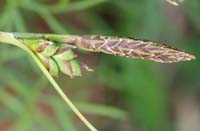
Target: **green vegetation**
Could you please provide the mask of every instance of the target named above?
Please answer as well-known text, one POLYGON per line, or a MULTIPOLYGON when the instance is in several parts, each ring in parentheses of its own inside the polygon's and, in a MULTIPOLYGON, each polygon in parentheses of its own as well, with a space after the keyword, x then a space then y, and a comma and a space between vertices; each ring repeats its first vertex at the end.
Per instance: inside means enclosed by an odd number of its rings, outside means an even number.
MULTIPOLYGON (((85 77, 70 79, 61 76, 58 80, 66 94, 73 98, 75 105, 82 111, 88 114, 92 114, 96 116, 104 116, 103 120, 110 118, 118 120, 118 122, 110 121, 103 123, 92 117, 96 122, 91 122, 100 130, 126 130, 126 127, 115 126, 119 123, 127 122, 135 124, 131 128, 135 127, 140 131, 150 131, 171 130, 169 115, 169 104, 168 106, 169 91, 166 87, 173 86, 174 84, 178 87, 182 85, 191 86, 194 91, 198 90, 199 82, 197 78, 199 72, 197 69, 198 65, 198 61, 187 62, 174 65, 176 68, 168 73, 178 72, 178 74, 168 78, 163 71, 166 67, 161 64, 153 63, 149 61, 137 60, 130 59, 108 55, 101 55, 100 59, 95 58, 97 67, 95 73, 85 74, 84 72, 85 77), (103 86, 108 93, 106 97, 100 91, 103 86), (97 104, 96 100, 104 97, 103 104, 97 104), (97 95, 90 94, 91 90, 95 94, 97 95), (93 89, 88 88, 94 85, 93 89), (100 88, 95 88, 99 84, 100 88), (78 100, 83 102, 75 102, 78 100), (92 101, 91 103, 84 101, 92 101), (92 97, 96 98, 93 101, 92 97)), ((119 36, 132 36, 143 39, 149 39, 154 41, 160 38, 167 39, 164 43, 174 43, 173 46, 185 48, 188 52, 192 52, 198 57, 197 45, 187 43, 195 43, 199 41, 198 34, 199 21, 197 17, 199 8, 193 5, 198 3, 198 1, 186 1, 182 7, 191 21, 190 25, 196 27, 191 36, 182 33, 183 31, 174 27, 174 23, 170 25, 168 20, 161 7, 165 4, 158 0, 153 1, 141 0, 137 1, 127 0, 80 0, 75 1, 65 0, 56 1, 52 5, 49 1, 33 0, 6 0, 0 2, 1 8, 0 30, 8 32, 50 32, 60 34, 99 34, 119 36)), ((1 111, 0 127, 7 122, 9 123, 7 127, 2 127, 2 129, 7 128, 18 131, 27 130, 50 130, 54 131, 61 130, 71 131, 80 130, 86 130, 75 121, 71 112, 57 95, 54 91, 44 87, 48 86, 48 82, 35 66, 30 58, 22 51, 12 46, 1 44, 0 61, 0 87, 0 100, 3 104, 1 111)), ((64 56, 69 61, 73 68, 70 72, 61 67, 64 64, 50 60, 49 67, 53 67, 47 73, 46 67, 41 55, 35 54, 17 40, 7 39, 2 40, 5 36, 1 38, 1 42, 16 44, 30 53, 36 62, 64 99, 70 103, 50 74, 57 76, 59 70, 72 77, 80 75, 79 64, 73 59, 77 56, 72 52, 65 52, 64 56)), ((53 45, 41 54, 51 58, 58 49, 63 49, 63 47, 52 44, 53 45)), ((41 41, 25 39, 25 42, 30 43, 32 51, 35 49, 35 42, 40 43, 41 41)), ((90 62, 94 54, 87 54, 90 62)), ((95 130, 89 123, 90 130, 95 130)), ((62 55, 56 59, 62 60, 62 55)), ((64 43, 64 41, 59 41, 59 43, 64 43)), ((171 49, 169 46, 165 49, 171 49)), ((194 57, 188 55, 191 59, 194 57)), ((78 56, 85 52, 81 52, 78 56)), ((83 121, 87 122, 83 117, 83 121)), ((81 118, 80 113, 77 113, 81 118)))

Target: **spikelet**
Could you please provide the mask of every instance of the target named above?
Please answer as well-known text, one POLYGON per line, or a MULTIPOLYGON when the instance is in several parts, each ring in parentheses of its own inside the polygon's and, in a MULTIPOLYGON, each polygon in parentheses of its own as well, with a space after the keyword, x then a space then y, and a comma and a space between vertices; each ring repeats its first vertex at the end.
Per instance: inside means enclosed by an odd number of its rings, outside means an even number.
POLYGON ((191 55, 180 50, 163 44, 158 44, 154 42, 135 39, 131 38, 103 36, 101 35, 65 35, 45 34, 41 34, 42 37, 36 37, 33 39, 34 33, 30 38, 26 37, 25 39, 14 36, 19 40, 23 40, 30 49, 37 54, 40 59, 43 63, 46 68, 52 75, 57 76, 59 71, 71 77, 77 76, 81 76, 81 67, 89 71, 93 71, 86 65, 81 63, 76 60, 76 54, 73 53, 76 48, 79 49, 84 50, 92 52, 100 52, 114 55, 119 56, 131 58, 136 58, 154 61, 155 62, 166 63, 170 63, 184 61, 188 61, 196 58, 192 55, 191 55))
POLYGON ((76 56, 73 52, 71 46, 69 49, 69 46, 62 44, 56 44, 50 41, 46 40, 25 40, 26 45, 34 52, 36 53, 38 57, 49 72, 50 74, 54 76, 58 76, 59 71, 60 71, 66 75, 70 76, 71 77, 77 76, 81 76, 81 73, 79 64, 75 58, 76 58, 76 56))

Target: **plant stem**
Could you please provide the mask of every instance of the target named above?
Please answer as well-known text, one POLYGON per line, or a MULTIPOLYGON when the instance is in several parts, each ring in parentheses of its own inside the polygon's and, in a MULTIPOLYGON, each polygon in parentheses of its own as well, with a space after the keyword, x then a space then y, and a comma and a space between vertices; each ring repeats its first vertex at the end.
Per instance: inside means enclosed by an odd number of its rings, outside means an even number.
MULTIPOLYGON (((0 42, 2 43, 6 43, 14 45, 23 49, 29 53, 35 62, 38 66, 49 81, 53 86, 58 93, 66 103, 72 110, 80 119, 91 131, 97 131, 97 129, 85 118, 70 100, 65 94, 57 83, 47 70, 38 57, 37 54, 36 54, 29 49, 23 42, 18 40, 14 38, 12 33, 8 33, 0 32, 0 42)), ((37 36, 40 37, 40 35, 37 36)), ((30 35, 31 37, 31 34, 30 35)))
POLYGON ((65 94, 59 86, 54 79, 49 73, 41 62, 35 54, 32 55, 32 56, 34 60, 37 64, 41 70, 47 78, 51 83, 55 89, 63 99, 73 111, 82 121, 91 131, 97 131, 97 129, 95 129, 95 127, 85 118, 73 104, 70 100, 65 94))

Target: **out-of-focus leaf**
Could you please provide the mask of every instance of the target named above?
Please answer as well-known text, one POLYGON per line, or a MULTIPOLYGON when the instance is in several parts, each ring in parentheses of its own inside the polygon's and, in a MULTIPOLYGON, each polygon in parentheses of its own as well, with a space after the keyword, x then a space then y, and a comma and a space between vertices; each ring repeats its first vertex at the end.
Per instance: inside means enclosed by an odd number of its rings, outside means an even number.
MULTIPOLYGON (((50 117, 46 115, 45 112, 44 112, 40 110, 36 110, 35 113, 36 114, 31 117, 36 121, 36 122, 39 126, 40 127, 42 128, 41 131, 59 131, 58 128, 57 124, 53 121, 55 120, 48 118, 50 117)), ((33 130, 35 128, 37 128, 37 126, 33 126, 33 130)))
POLYGON ((190 19, 193 24, 194 27, 195 25, 196 29, 200 30, 200 23, 199 25, 200 21, 199 15, 200 7, 200 1, 198 0, 185 0, 184 5, 185 5, 184 7, 186 8, 184 8, 186 11, 190 19))
POLYGON ((74 123, 73 125, 72 115, 70 111, 68 109, 67 111, 64 105, 65 105, 64 103, 59 100, 61 99, 51 99, 51 105, 55 108, 53 108, 54 110, 60 125, 61 125, 61 130, 72 131, 76 131, 77 129, 76 130, 74 123))
POLYGON ((58 5, 55 9, 55 7, 52 8, 51 6, 50 9, 51 11, 56 12, 64 12, 75 11, 79 11, 84 10, 89 8, 94 7, 103 3, 109 0, 83 0, 81 1, 74 2, 70 2, 67 4, 68 3, 63 4, 58 7, 58 5))
POLYGON ((16 30, 22 32, 26 32, 27 31, 27 27, 26 27, 24 19, 21 14, 18 10, 15 10, 14 13, 15 14, 15 18, 16 22, 15 21, 16 30))
POLYGON ((76 102, 76 104, 81 111, 86 112, 90 114, 102 116, 111 118, 116 119, 124 119, 128 117, 128 113, 120 109, 115 108, 115 107, 104 105, 97 104, 85 103, 76 102))
POLYGON ((22 106, 26 108, 26 110, 24 110, 24 111, 20 113, 20 117, 13 127, 13 130, 18 131, 26 131, 32 124, 33 119, 31 119, 33 114, 31 112, 35 113, 34 112, 34 110, 37 104, 36 104, 39 94, 40 96, 41 90, 47 83, 46 79, 42 78, 41 78, 35 86, 29 89, 25 95, 25 106, 22 106))
POLYGON ((3 104, 7 106, 5 107, 8 107, 12 112, 17 113, 21 113, 22 109, 23 110, 22 106, 23 108, 23 104, 19 101, 17 100, 15 96, 13 96, 7 92, 2 88, 1 87, 0 94, 0 98, 3 104))

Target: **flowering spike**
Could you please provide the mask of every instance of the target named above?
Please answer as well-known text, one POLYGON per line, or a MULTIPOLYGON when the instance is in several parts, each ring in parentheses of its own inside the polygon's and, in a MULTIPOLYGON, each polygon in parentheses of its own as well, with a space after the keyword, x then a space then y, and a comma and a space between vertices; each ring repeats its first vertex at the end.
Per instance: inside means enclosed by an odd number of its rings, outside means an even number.
MULTIPOLYGON (((155 61, 155 62, 168 63, 184 61, 188 61, 196 58, 194 56, 189 54, 175 48, 161 44, 158 44, 154 42, 148 41, 139 40, 130 38, 117 37, 113 37, 97 35, 81 35, 83 36, 75 35, 67 35, 45 34, 30 34, 12 33, 11 36, 18 40, 24 41, 25 45, 37 54, 42 55, 43 59, 41 59, 48 70, 51 67, 55 67, 50 65, 49 59, 54 59, 58 69, 65 74, 71 76, 71 77, 76 76, 81 76, 80 65, 76 60, 76 56, 72 50, 76 48, 93 52, 100 52, 126 57, 133 58, 137 58, 155 61), (52 48, 51 46, 55 44, 52 48)), ((91 71, 86 65, 81 67, 89 71, 91 71)), ((11 43, 13 41, 6 41, 11 43)), ((6 32, 1 34, 7 34, 6 32)), ((57 72, 54 69, 53 72, 57 72)))
POLYGON ((157 62, 165 63, 169 63, 183 61, 188 61, 192 59, 195 59, 195 57, 191 55, 179 50, 172 47, 160 44, 154 43, 154 42, 138 40, 130 38, 125 38, 113 37, 94 35, 86 35, 84 36, 80 36, 73 40, 70 44, 74 44, 75 45, 79 48, 85 50, 97 52, 101 52, 109 54, 111 54, 133 58, 138 58, 150 60, 157 62))

